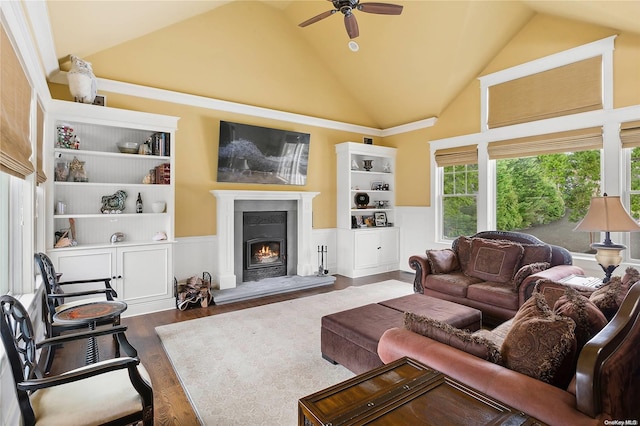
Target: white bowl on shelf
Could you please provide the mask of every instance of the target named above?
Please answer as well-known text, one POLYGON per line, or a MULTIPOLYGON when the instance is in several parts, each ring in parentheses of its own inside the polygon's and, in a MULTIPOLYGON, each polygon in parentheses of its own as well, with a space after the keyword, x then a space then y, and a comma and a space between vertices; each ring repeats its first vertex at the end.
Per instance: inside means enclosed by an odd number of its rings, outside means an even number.
POLYGON ((157 202, 153 202, 151 206, 153 212, 156 213, 162 213, 164 212, 166 207, 166 203, 164 201, 161 201, 157 202))
POLYGON ((118 150, 122 153, 133 154, 137 154, 138 152, 139 147, 139 143, 133 142, 120 142, 116 144, 118 148, 118 150))

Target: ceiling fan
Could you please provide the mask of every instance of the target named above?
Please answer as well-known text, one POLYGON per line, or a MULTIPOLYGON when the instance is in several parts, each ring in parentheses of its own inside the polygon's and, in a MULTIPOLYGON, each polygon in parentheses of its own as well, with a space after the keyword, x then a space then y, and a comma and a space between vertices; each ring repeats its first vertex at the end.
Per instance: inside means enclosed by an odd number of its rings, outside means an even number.
POLYGON ((327 0, 333 3, 334 9, 322 13, 299 24, 300 27, 305 27, 330 16, 339 11, 344 15, 345 28, 351 40, 359 36, 359 30, 356 18, 352 11, 357 10, 368 13, 390 15, 400 15, 404 6, 385 3, 370 2, 361 4, 359 0, 327 0))

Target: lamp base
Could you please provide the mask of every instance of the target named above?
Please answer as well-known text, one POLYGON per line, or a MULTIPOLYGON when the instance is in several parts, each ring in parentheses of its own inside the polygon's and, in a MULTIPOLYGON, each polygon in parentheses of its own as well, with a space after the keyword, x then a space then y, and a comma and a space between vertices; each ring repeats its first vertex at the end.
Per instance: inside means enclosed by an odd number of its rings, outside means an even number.
POLYGON ((605 277, 602 281, 604 285, 605 284, 609 282, 611 278, 611 276, 613 272, 619 265, 612 265, 606 266, 606 267, 601 264, 600 265, 601 267, 605 273, 605 277))

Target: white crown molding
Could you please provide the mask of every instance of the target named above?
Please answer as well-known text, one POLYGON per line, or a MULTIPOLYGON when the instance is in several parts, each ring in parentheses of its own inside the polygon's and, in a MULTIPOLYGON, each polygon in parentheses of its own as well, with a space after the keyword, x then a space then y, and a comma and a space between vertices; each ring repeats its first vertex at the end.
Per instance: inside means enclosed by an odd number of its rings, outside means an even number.
MULTIPOLYGON (((254 106, 195 95, 113 80, 98 78, 98 87, 101 92, 109 92, 191 106, 252 116, 313 126, 363 134, 369 136, 383 137, 412 131, 433 126, 437 119, 431 118, 387 129, 381 129, 342 122, 266 108, 254 106)), ((68 85, 65 71, 59 71, 50 77, 50 82, 68 85)))
POLYGON ((429 118, 389 128, 381 130, 381 136, 383 137, 395 135, 409 132, 425 128, 432 127, 436 124, 437 120, 437 116, 429 118))

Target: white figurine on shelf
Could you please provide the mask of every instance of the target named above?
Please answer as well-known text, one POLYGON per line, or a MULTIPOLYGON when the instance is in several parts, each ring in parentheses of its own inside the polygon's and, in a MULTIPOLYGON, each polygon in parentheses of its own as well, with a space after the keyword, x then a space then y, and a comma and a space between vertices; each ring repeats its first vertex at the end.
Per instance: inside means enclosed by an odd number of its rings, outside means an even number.
POLYGON ((383 172, 388 173, 392 172, 391 171, 391 165, 389 163, 385 163, 383 166, 383 172))
POLYGON ((71 68, 67 75, 69 85, 69 89, 73 97, 75 102, 91 104, 93 103, 97 94, 97 81, 92 69, 91 63, 83 60, 74 55, 71 55, 71 68))
POLYGON ((352 170, 359 170, 359 167, 356 160, 352 160, 351 167, 352 170))

